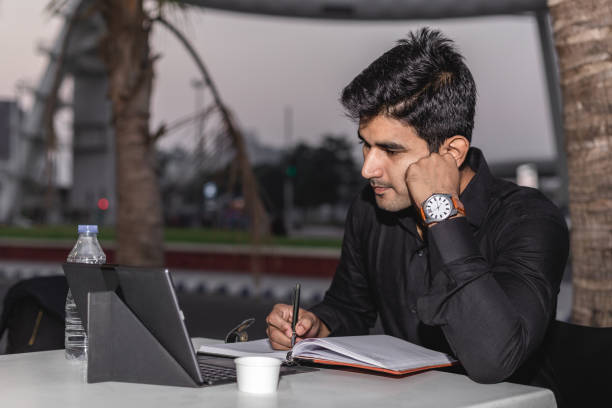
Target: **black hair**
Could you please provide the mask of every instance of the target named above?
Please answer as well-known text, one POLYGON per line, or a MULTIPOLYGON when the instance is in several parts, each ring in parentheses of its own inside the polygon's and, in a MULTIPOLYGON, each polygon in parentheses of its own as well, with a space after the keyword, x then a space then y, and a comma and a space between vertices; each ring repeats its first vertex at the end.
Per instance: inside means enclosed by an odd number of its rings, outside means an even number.
POLYGON ((471 140, 474 119, 476 99, 476 87, 472 76, 462 57, 456 49, 453 42, 438 31, 426 28, 409 33, 406 39, 399 40, 396 46, 385 53, 373 62, 347 85, 342 92, 341 101, 349 116, 364 123, 381 114, 391 117, 413 127, 419 136, 427 142, 431 152, 437 151, 445 140, 455 135, 461 135, 471 140))

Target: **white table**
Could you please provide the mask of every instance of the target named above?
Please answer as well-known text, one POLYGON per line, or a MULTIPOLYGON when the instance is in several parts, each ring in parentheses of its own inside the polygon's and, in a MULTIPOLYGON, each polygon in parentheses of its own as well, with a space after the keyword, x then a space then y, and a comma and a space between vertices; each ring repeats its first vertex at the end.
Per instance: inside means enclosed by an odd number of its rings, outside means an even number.
POLYGON ((272 396, 262 397, 239 392, 235 384, 230 384, 200 388, 185 388, 109 382, 92 384, 87 384, 81 364, 65 361, 63 350, 0 356, 0 407, 56 408, 77 407, 99 408, 140 407, 238 407, 242 408, 285 407, 295 408, 308 407, 354 407, 430 407, 434 408, 453 407, 557 407, 551 390, 508 383, 489 385, 477 384, 464 376, 436 371, 430 371, 402 378, 392 378, 334 369, 322 369, 318 371, 285 376, 281 377, 278 393, 272 396))

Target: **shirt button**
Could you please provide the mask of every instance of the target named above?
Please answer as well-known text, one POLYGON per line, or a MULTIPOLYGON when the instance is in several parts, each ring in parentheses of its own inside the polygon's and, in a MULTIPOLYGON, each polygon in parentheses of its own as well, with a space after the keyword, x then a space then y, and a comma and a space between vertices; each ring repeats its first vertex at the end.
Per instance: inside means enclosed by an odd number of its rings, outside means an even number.
POLYGON ((417 254, 419 257, 423 256, 424 252, 423 250, 419 250, 418 249, 417 254))
POLYGON ((414 308, 412 308, 410 309, 413 314, 416 314, 416 309, 414 308))

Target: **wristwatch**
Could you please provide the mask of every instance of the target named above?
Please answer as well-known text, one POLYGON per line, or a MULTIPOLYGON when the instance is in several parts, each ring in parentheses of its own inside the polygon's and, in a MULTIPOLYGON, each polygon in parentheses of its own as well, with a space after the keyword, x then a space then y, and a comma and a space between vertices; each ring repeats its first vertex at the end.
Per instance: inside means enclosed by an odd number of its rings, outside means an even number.
POLYGON ((443 221, 459 213, 465 216, 465 210, 459 201, 449 194, 434 193, 426 200, 421 204, 421 216, 426 224, 443 221))

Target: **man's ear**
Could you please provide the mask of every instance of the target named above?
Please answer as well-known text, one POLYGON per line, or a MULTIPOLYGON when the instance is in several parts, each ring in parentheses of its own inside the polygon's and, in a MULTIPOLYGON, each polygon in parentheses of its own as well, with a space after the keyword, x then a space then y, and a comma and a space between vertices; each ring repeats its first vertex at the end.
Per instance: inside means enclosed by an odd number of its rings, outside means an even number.
POLYGON ((454 135, 446 140, 440 148, 439 150, 440 154, 444 154, 449 153, 454 157, 458 168, 460 168, 464 162, 467 156, 468 150, 469 152, 470 143, 467 138, 461 135, 454 135))

